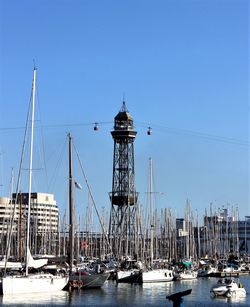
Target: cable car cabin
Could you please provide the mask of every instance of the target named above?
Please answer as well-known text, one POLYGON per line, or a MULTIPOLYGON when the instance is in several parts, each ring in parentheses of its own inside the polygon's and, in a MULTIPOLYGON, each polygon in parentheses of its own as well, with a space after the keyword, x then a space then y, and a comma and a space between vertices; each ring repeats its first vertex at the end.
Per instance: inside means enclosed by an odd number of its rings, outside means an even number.
POLYGON ((99 129, 98 123, 95 123, 94 127, 94 131, 98 131, 99 129))

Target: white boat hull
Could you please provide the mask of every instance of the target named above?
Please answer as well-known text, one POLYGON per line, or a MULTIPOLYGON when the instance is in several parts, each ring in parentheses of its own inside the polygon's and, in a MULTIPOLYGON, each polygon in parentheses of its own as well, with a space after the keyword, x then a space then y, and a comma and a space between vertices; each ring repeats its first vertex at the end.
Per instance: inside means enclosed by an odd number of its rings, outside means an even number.
POLYGON ((233 297, 245 297, 246 295, 246 291, 243 285, 239 284, 232 280, 231 281, 229 280, 226 282, 222 282, 220 279, 216 285, 212 287, 210 291, 214 296, 218 296, 233 297))
POLYGON ((198 273, 195 271, 191 271, 193 272, 188 272, 180 273, 180 279, 183 280, 190 280, 197 279, 198 273))
POLYGON ((162 282, 168 282, 173 280, 173 274, 172 270, 164 269, 156 269, 154 270, 142 272, 142 282, 145 283, 162 282))
POLYGON ((243 288, 234 289, 230 289, 226 287, 217 287, 219 288, 215 288, 211 291, 214 295, 215 296, 219 296, 232 297, 245 297, 246 295, 246 290, 243 288))
POLYGON ((8 276, 2 278, 2 294, 5 295, 5 294, 12 295, 24 293, 31 293, 52 292, 59 291, 64 289, 68 282, 68 278, 61 276, 54 276, 50 274, 33 274, 35 275, 23 276, 8 276))

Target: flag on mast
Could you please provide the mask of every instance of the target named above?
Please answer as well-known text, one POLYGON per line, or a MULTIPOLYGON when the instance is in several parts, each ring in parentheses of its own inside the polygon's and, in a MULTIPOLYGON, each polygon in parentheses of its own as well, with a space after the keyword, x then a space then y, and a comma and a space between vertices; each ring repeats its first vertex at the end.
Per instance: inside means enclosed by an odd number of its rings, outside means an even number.
POLYGON ((74 181, 75 187, 79 189, 82 189, 82 186, 76 181, 74 181))

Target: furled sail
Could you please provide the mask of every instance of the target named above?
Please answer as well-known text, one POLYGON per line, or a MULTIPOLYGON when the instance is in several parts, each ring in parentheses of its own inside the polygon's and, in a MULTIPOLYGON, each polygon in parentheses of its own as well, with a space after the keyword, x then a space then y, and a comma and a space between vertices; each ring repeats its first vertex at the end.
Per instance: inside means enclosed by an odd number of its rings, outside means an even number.
POLYGON ((30 251, 30 250, 28 247, 27 254, 27 266, 30 267, 35 268, 39 268, 47 264, 48 263, 48 259, 34 259, 31 254, 30 251))

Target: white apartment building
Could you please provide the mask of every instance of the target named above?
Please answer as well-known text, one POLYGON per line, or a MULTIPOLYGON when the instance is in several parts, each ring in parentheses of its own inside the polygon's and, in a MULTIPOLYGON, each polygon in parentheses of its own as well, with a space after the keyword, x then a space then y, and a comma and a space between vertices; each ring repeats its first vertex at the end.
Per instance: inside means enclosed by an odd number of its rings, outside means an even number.
MULTIPOLYGON (((58 233, 59 210, 55 200, 53 194, 41 193, 31 193, 31 227, 38 235, 43 234, 47 232, 54 233, 58 233)), ((18 194, 16 206, 14 213, 14 205, 16 197, 15 193, 12 194, 12 199, 5 197, 0 197, 0 233, 4 234, 8 231, 11 219, 14 214, 14 218, 13 233, 15 233, 22 229, 25 224, 28 208, 28 193, 22 193, 18 194)))

